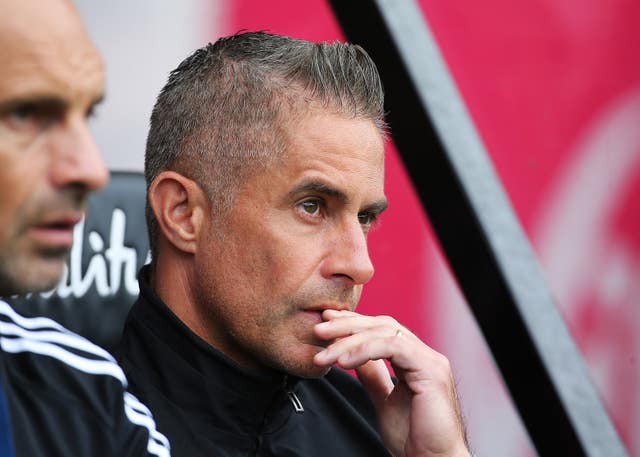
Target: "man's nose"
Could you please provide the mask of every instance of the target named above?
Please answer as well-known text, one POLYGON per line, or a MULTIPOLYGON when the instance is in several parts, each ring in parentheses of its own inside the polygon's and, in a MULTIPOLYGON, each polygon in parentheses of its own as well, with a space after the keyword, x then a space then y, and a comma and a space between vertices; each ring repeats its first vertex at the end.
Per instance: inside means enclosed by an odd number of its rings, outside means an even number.
POLYGON ((359 222, 350 223, 344 223, 330 242, 330 251, 323 265, 323 276, 334 278, 342 278, 347 280, 354 285, 362 285, 369 281, 374 273, 374 268, 369 255, 367 242, 367 238, 359 222))
POLYGON ((108 182, 109 174, 93 136, 88 128, 87 121, 83 118, 69 121, 59 126, 56 132, 52 135, 50 148, 51 172, 50 176, 53 186, 57 188, 74 187, 80 188, 87 192, 95 191, 101 188, 108 182))

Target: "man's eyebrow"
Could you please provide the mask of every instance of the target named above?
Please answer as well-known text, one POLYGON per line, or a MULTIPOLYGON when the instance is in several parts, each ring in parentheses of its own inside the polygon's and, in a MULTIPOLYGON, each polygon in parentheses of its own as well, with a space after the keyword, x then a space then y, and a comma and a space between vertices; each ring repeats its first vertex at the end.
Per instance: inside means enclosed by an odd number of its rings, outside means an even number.
MULTIPOLYGON (((312 180, 310 181, 303 181, 293 188, 289 193, 289 195, 294 196, 301 193, 306 193, 310 192, 329 196, 345 203, 348 199, 345 193, 321 181, 312 180)), ((377 214, 380 214, 388 208, 388 200, 384 198, 367 205, 361 210, 377 214)))
POLYGON ((379 200, 372 203, 363 208, 363 211, 369 212, 374 214, 379 215, 383 212, 388 208, 388 201, 385 197, 384 199, 379 200))
POLYGON ((0 102, 0 111, 5 112, 10 111, 18 107, 30 105, 39 106, 44 106, 49 108, 64 109, 69 105, 64 99, 53 96, 30 95, 28 96, 21 96, 13 98, 0 102))
POLYGON ((311 192, 326 195, 337 199, 342 202, 348 201, 345 193, 333 187, 332 187, 321 181, 312 180, 310 181, 304 181, 295 186, 288 194, 294 196, 298 194, 311 192))
MULTIPOLYGON (((63 111, 69 108, 69 102, 63 98, 52 95, 40 95, 34 94, 32 95, 18 96, 0 102, 0 113, 6 113, 23 106, 35 106, 57 111, 63 111)), ((101 93, 93 99, 88 108, 92 108, 102 103, 105 97, 104 93, 101 93)))

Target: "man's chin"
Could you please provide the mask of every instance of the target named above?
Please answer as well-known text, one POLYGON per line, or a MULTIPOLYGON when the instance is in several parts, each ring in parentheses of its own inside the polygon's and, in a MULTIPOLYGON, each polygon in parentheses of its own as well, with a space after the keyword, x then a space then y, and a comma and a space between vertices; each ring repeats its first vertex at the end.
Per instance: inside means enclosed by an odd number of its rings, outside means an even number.
POLYGON ((280 357, 272 358, 272 367, 293 376, 301 378, 319 378, 325 376, 331 367, 317 366, 313 361, 315 355, 325 348, 314 344, 300 344, 296 350, 289 351, 285 357, 280 357))
POLYGON ((49 291, 55 288, 59 283, 64 271, 66 258, 66 254, 54 256, 50 255, 21 261, 9 266, 8 271, 0 271, 0 295, 6 296, 49 291))
POLYGON ((326 375, 330 369, 330 367, 321 367, 311 364, 310 366, 302 367, 295 369, 289 370, 289 374, 297 377, 309 379, 313 379, 320 378, 326 375))

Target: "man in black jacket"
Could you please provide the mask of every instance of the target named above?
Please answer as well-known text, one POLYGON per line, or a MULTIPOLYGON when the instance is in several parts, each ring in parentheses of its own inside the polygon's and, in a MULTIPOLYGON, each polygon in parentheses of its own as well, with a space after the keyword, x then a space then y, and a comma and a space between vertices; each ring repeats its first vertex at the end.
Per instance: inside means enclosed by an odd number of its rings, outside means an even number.
MULTIPOLYGON (((104 94, 104 73, 101 58, 89 39, 71 2, 60 0, 9 0, 3 2, 0 17, 0 183, 3 188, 0 199, 0 297, 50 289, 60 280, 73 238, 73 227, 83 216, 88 194, 106 184, 109 175, 87 126, 87 119, 104 94)), ((28 318, 18 315, 8 304, 0 299, 0 453, 3 457, 84 456, 169 456, 168 440, 157 431, 150 411, 126 390, 127 380, 112 356, 92 343, 70 332, 54 321, 42 317, 28 318)))
POLYGON ((141 295, 129 316, 118 354, 133 389, 153 410, 160 430, 171 439, 174 456, 193 456, 439 456, 460 457, 469 455, 449 362, 389 316, 364 316, 354 312, 364 284, 374 275, 366 237, 387 204, 384 189, 384 148, 383 91, 375 65, 361 47, 341 43, 319 44, 258 32, 233 35, 196 51, 173 71, 153 110, 145 160, 152 263, 140 272, 141 295), (359 381, 341 369, 356 369, 359 381), (395 383, 384 360, 395 369, 395 383))

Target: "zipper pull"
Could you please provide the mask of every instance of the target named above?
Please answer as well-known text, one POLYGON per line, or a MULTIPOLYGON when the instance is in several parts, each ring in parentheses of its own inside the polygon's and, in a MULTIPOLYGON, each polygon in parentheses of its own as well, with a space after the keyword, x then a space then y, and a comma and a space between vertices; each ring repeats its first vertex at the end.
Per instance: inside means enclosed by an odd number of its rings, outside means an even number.
POLYGON ((286 393, 290 400, 293 405, 295 412, 300 414, 304 412, 304 410, 303 406, 301 402, 295 393, 291 390, 287 390, 286 393))

